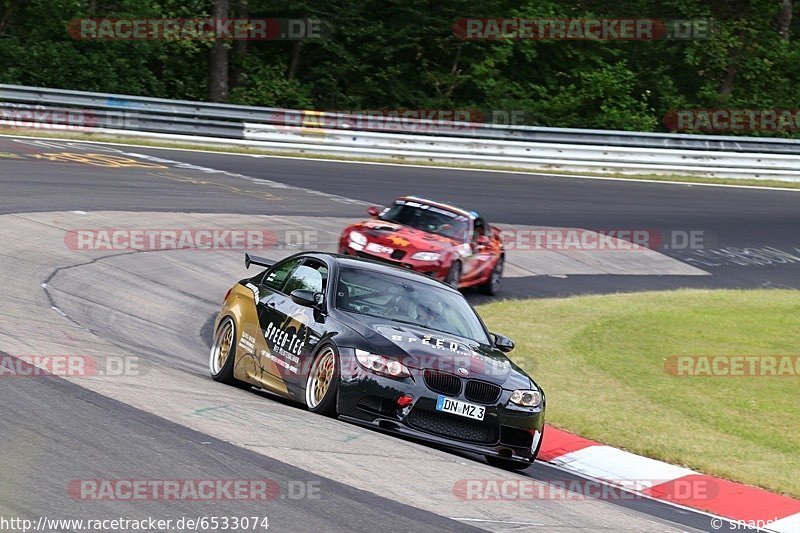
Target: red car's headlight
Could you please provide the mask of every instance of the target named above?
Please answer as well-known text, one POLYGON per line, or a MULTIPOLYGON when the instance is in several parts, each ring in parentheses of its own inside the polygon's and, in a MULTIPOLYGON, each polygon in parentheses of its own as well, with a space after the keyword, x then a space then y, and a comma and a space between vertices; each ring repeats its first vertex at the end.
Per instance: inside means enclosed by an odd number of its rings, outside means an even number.
POLYGON ((436 252, 417 252, 411 256, 411 260, 415 260, 432 262, 440 260, 441 254, 436 252))

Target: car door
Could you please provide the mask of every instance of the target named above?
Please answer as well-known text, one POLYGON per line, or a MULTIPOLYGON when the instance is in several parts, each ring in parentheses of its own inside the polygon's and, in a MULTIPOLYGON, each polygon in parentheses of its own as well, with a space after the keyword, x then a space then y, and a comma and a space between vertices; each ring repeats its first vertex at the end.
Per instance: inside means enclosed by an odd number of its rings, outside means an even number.
POLYGON ((258 299, 256 304, 258 316, 261 339, 256 343, 258 347, 254 362, 248 363, 245 372, 252 382, 268 390, 285 395, 290 395, 281 370, 281 364, 273 352, 267 339, 269 325, 274 322, 273 311, 275 300, 289 276, 302 262, 304 258, 296 258, 278 263, 265 272, 261 280, 258 284, 258 299))
POLYGON ((490 230, 488 225, 483 218, 479 217, 474 219, 470 242, 471 254, 464 259, 463 281, 471 281, 479 278, 483 276, 491 269, 495 253, 491 245, 490 230))
POLYGON ((307 257, 288 276, 280 288, 272 291, 271 298, 266 302, 262 320, 264 337, 269 351, 281 379, 289 388, 293 394, 299 394, 299 390, 305 388, 305 379, 310 368, 312 357, 324 332, 323 318, 318 310, 295 303, 291 298, 291 292, 298 289, 309 290, 323 295, 327 287, 328 269, 323 262, 307 257))

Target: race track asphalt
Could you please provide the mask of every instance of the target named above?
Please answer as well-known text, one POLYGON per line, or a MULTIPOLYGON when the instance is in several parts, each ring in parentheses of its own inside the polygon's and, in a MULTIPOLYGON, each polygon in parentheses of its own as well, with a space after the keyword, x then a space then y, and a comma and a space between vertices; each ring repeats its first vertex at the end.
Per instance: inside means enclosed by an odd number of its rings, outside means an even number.
MULTIPOLYGON (((229 213, 272 216, 360 217, 369 203, 386 203, 397 195, 415 193, 476 207, 492 222, 602 229, 643 228, 666 232, 692 230, 714 238, 714 247, 771 247, 791 251, 797 246, 799 193, 581 179, 242 156, 33 140, 0 138, 0 214, 95 212, 229 213), (141 165, 101 166, 81 160, 64 160, 63 153, 123 156, 141 165)), ((346 471, 340 479, 295 466, 307 459, 283 461, 177 423, 164 412, 136 407, 64 379, 7 379, 0 387, 0 443, 5 453, 0 465, 4 475, 0 512, 6 515, 78 517, 203 515, 207 511, 218 516, 266 512, 278 530, 368 530, 389 523, 392 530, 464 530, 468 524, 495 530, 519 529, 504 516, 495 523, 442 518, 455 515, 448 508, 435 513, 351 485, 346 471), (150 501, 133 505, 116 502, 78 502, 65 493, 69 480, 89 478, 268 478, 279 482, 320 482, 325 498, 273 502, 265 507, 246 502, 206 504, 150 501)), ((98 335, 113 344, 117 329, 144 319, 114 304, 114 287, 89 269, 83 277, 65 278, 37 297, 5 299, 0 314, 0 348, 14 354, 39 353, 56 337, 68 347, 72 336, 98 335), (93 282, 107 295, 102 312, 123 317, 106 330, 99 324, 91 301, 80 300, 79 285, 93 282), (50 308, 53 290, 71 315, 69 323, 50 308), (30 334, 46 323, 39 337, 30 334)), ((712 276, 614 276, 522 277, 505 280, 504 296, 554 295, 693 286, 800 286, 797 263, 788 262, 774 265, 726 265, 708 270, 712 276)), ((611 523, 649 531, 708 530, 708 516, 648 500, 610 501, 590 510, 544 502, 529 511, 543 515, 542 523, 527 523, 528 529, 601 530, 611 523), (598 520, 594 528, 586 525, 592 515, 598 520)), ((172 352, 185 364, 175 371, 191 375, 191 387, 202 386, 202 395, 211 395, 210 381, 200 377, 208 341, 208 321, 217 293, 190 300, 195 321, 166 330, 183 344, 172 352)), ((17 246, 0 251, 2 282, 37 285, 50 277, 30 279, 40 246, 52 246, 55 241, 9 230, 3 237, 17 246)), ((98 261, 98 273, 125 272, 133 263, 118 257, 65 259, 62 251, 41 264, 43 272, 98 261)), ((164 264, 147 265, 134 275, 137 282, 150 280, 154 292, 163 286, 164 264)), ((545 464, 538 464, 526 475, 543 482, 574 478, 545 464)), ((137 353, 144 357, 162 347, 138 324, 128 334, 142 340, 137 353)), ((263 397, 265 408, 306 416, 303 411, 263 397)), ((363 470, 375 459, 363 454, 351 468, 363 470)), ((24 215, 24 223, 45 224, 40 219, 24 215)), ((375 470, 384 484, 393 474, 375 470)), ((664 250, 664 254, 679 258, 682 254, 664 250)), ((169 302, 158 303, 170 314, 169 302)), ((378 441, 391 446, 392 437, 378 441)), ((408 501, 421 501, 418 493, 408 501)))
MULTIPOLYGON (((305 215, 347 217, 364 217, 367 204, 382 205, 403 194, 414 194, 457 203, 482 213, 491 223, 590 229, 602 232, 647 231, 656 251, 708 272, 709 276, 662 276, 572 275, 567 278, 546 276, 507 280, 506 297, 550 296, 679 288, 800 288, 800 191, 795 191, 560 177, 498 172, 323 161, 71 143, 86 152, 110 151, 169 160, 168 166, 185 166, 186 172, 201 170, 222 184, 218 186, 191 184, 174 175, 182 170, 115 169, 115 178, 97 187, 96 178, 107 174, 108 168, 83 165, 78 173, 73 162, 39 166, 30 156, 4 160, 4 196, 0 203, 0 213, 81 209, 305 215), (274 197, 253 195, 253 189, 267 189, 274 197), (309 200, 308 190, 320 196, 309 200), (694 245, 687 245, 687 236, 694 239, 694 245), (330 203, 327 195, 341 199, 330 203)), ((79 152, 65 145, 52 148, 14 142, 0 138, 0 151, 37 153, 79 152)))

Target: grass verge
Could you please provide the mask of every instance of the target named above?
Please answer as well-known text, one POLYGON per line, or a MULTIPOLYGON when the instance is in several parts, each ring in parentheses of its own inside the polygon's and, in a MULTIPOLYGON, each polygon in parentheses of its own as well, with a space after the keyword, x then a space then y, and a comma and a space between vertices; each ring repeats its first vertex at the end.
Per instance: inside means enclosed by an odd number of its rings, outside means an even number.
POLYGON ((800 498, 800 376, 721 377, 677 376, 665 370, 665 358, 676 355, 800 355, 800 290, 681 290, 677 291, 573 297, 566 299, 508 300, 480 306, 479 311, 491 330, 509 335, 518 344, 511 358, 531 373, 547 394, 549 424, 631 452, 800 498))
POLYGON ((69 132, 43 132, 39 130, 7 129, 0 129, 0 135, 19 135, 35 137, 91 141, 115 144, 124 144, 148 147, 183 149, 225 153, 308 158, 325 160, 367 162, 417 166, 421 165, 442 168, 489 170, 526 173, 534 175, 539 174, 603 178, 668 182, 765 187, 784 189, 800 189, 800 182, 765 179, 741 179, 684 175, 637 174, 626 174, 615 172, 576 172, 550 169, 545 166, 537 170, 491 165, 482 165, 462 163, 449 163, 399 158, 379 158, 355 157, 318 154, 311 152, 291 152, 279 150, 267 150, 245 146, 219 145, 163 140, 152 140, 135 137, 69 132))

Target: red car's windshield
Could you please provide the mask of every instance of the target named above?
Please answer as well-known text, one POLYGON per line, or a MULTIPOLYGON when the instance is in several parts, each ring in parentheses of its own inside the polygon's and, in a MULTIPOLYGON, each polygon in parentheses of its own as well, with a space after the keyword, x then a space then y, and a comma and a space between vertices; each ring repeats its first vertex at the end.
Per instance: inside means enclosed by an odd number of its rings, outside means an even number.
POLYGON ((427 204, 405 200, 398 200, 383 213, 379 218, 385 221, 397 223, 464 242, 468 239, 469 228, 469 218, 458 213, 427 204))

